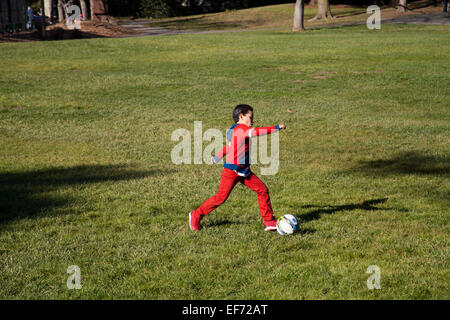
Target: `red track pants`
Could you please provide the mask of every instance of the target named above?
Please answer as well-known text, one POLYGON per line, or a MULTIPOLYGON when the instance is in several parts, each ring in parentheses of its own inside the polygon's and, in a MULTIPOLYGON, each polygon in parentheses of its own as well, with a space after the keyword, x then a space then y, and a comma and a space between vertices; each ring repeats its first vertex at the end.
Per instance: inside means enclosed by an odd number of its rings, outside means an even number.
POLYGON ((239 182, 245 185, 257 193, 257 197, 261 216, 264 221, 269 221, 273 219, 273 212, 270 200, 268 188, 266 186, 255 174, 251 173, 246 177, 239 176, 237 173, 230 169, 224 168, 222 174, 219 188, 217 194, 207 200, 197 209, 192 213, 195 214, 206 215, 225 202, 235 185, 239 182))

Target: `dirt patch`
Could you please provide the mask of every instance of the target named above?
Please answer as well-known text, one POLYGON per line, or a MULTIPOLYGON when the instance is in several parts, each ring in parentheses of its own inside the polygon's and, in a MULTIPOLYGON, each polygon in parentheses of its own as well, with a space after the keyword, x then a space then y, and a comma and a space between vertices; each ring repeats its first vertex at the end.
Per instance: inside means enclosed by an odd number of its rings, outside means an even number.
MULTIPOLYGON (((81 21, 81 28, 72 30, 68 29, 66 25, 62 23, 47 26, 46 31, 46 36, 44 40, 60 40, 79 39, 105 37, 120 37, 134 35, 140 33, 132 29, 123 27, 118 24, 111 18, 109 22, 104 21, 81 21)), ((24 31, 6 35, 0 35, 0 42, 18 42, 37 41, 41 40, 38 31, 24 31)))
POLYGON ((119 25, 113 20, 109 22, 84 21, 83 20, 81 27, 81 31, 86 33, 93 34, 104 37, 118 37, 126 35, 138 34, 138 32, 129 28, 123 27, 119 25))

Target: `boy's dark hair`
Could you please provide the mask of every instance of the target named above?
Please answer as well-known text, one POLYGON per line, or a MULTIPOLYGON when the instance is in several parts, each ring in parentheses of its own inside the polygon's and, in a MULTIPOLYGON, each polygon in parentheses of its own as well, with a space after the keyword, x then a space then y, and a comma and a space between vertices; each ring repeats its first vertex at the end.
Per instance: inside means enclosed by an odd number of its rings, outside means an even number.
POLYGON ((240 113, 241 114, 245 116, 249 111, 253 112, 253 108, 249 105, 245 104, 240 104, 236 106, 233 112, 233 119, 236 124, 239 120, 240 113))

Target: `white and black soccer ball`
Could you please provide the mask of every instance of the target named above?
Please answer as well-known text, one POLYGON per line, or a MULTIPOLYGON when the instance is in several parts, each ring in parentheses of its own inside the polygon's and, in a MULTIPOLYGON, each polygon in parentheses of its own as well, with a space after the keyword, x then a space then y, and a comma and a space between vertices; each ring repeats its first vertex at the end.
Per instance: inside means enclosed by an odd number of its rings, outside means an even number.
POLYGON ((284 235, 289 235, 294 233, 298 231, 300 226, 298 221, 296 217, 292 215, 288 214, 281 216, 277 221, 277 230, 279 234, 284 235))

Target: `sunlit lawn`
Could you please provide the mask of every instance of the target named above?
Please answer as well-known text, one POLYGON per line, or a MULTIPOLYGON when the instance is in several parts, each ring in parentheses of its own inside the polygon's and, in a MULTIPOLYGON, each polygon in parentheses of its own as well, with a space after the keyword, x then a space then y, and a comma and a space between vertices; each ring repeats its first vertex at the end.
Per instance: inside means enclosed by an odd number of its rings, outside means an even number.
POLYGON ((450 41, 448 27, 385 25, 381 31, 368 31, 365 26, 310 31, 304 34, 269 31, 151 37, 0 44, 0 284, 0 298, 87 299, 95 298, 200 299, 449 299, 449 86, 450 41), (231 111, 238 102, 254 105, 256 126, 286 123, 288 129, 280 133, 280 168, 275 176, 260 176, 260 164, 253 169, 268 186, 276 216, 288 213, 298 216, 302 229, 297 235, 284 237, 263 231, 255 194, 239 185, 225 204, 205 218, 201 232, 190 232, 186 215, 218 190, 221 165, 176 165, 171 162, 171 133, 181 127, 193 133, 194 121, 202 121, 203 131, 213 127, 224 131, 232 125, 231 111), (72 264, 81 268, 82 290, 67 290, 67 269, 72 264), (366 285, 368 266, 377 264, 381 271, 381 290, 369 290, 366 285))

